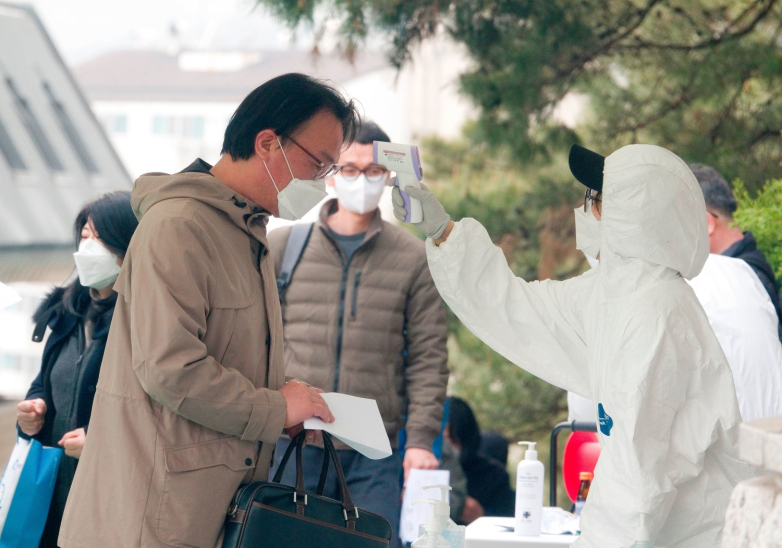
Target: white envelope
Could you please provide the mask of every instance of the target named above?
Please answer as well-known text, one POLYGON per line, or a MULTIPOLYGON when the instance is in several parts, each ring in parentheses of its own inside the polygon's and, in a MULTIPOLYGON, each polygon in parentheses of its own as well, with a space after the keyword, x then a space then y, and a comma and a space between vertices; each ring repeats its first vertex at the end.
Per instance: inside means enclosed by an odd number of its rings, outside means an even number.
POLYGON ((318 418, 311 418, 304 421, 304 428, 311 430, 324 430, 370 459, 376 460, 388 457, 392 454, 390 443, 377 404, 375 400, 356 397, 340 393, 323 393, 322 395, 335 419, 334 423, 326 423, 318 418))

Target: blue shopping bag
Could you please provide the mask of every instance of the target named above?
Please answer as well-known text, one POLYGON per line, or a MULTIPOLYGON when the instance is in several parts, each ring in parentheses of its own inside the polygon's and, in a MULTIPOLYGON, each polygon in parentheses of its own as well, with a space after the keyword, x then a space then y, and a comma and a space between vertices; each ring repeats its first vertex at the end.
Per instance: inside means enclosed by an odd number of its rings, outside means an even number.
POLYGON ((31 548, 39 544, 47 518, 63 450, 58 448, 44 447, 36 440, 19 437, 7 467, 0 481, 0 548, 31 548))

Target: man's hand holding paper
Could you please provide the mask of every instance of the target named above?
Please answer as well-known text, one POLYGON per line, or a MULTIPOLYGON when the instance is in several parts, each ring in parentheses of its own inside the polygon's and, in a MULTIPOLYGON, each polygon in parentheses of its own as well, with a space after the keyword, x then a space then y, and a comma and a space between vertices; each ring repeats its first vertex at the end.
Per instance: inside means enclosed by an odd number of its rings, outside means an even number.
POLYGON ((390 443, 376 401, 370 399, 360 398, 340 393, 322 393, 322 398, 333 416, 333 422, 328 423, 316 417, 310 418, 304 421, 304 428, 310 430, 322 430, 328 432, 360 453, 370 459, 376 460, 388 457, 392 454, 390 443))

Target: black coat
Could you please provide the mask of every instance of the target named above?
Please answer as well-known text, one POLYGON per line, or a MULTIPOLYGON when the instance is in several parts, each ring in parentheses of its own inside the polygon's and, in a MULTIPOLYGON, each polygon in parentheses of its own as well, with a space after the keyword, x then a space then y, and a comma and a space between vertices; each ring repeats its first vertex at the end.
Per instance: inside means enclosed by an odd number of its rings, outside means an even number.
POLYGON ((779 284, 776 279, 774 271, 762 252, 757 248, 757 244, 755 239, 751 232, 748 231, 744 233, 744 238, 736 242, 723 252, 722 255, 741 259, 748 263, 760 280, 767 292, 776 311, 779 322, 779 332, 780 340, 782 340, 782 306, 780 305, 779 290, 779 284))
POLYGON ((478 501, 483 508, 486 516, 496 516, 507 517, 514 516, 515 508, 515 492, 511 489, 509 475, 505 467, 498 461, 482 453, 478 453, 460 460, 467 482, 467 494, 478 501))
MULTIPOLYGON (((55 413, 52 397, 51 372, 64 345, 73 334, 75 329, 82 327, 83 319, 67 311, 63 299, 66 289, 56 288, 43 302, 33 317, 36 326, 33 337, 34 342, 41 342, 47 326, 52 330, 44 349, 41 370, 28 391, 26 399, 42 398, 46 402, 47 408, 44 425, 41 431, 33 437, 46 446, 55 446, 59 440, 52 440, 52 429, 55 413)), ((86 431, 89 421, 99 374, 114 309, 112 305, 96 316, 92 336, 92 341, 87 350, 81 357, 83 364, 81 382, 76 391, 74 429, 83 427, 86 431)))

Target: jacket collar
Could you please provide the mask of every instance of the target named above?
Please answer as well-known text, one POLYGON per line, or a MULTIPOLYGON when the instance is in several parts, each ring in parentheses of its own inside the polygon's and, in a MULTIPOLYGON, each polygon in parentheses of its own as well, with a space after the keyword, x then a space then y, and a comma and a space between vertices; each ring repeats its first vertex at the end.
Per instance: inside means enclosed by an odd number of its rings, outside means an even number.
POLYGON ((735 242, 720 254, 722 255, 732 257, 737 257, 744 253, 755 251, 757 247, 756 241, 753 235, 749 230, 743 233, 744 237, 742 239, 735 242))
MULTIPOLYGON (((58 333, 60 337, 67 336, 79 322, 79 318, 74 314, 66 312, 64 301, 65 295, 65 288, 55 288, 43 301, 33 318, 35 325, 32 340, 37 343, 42 341, 47 327, 58 333)), ((95 326, 91 337, 95 340, 107 338, 113 316, 114 306, 112 305, 99 314, 95 320, 95 326)), ((94 295, 92 289, 89 294, 94 295)))
POLYGON ((211 174, 212 165, 199 158, 182 171, 176 174, 152 173, 143 175, 136 180, 131 199, 134 212, 140 220, 152 206, 167 199, 188 198, 200 201, 215 209, 222 211, 239 227, 254 238, 266 244, 266 225, 270 217, 270 213, 240 194, 235 192, 211 174))
MULTIPOLYGON (((325 203, 320 210, 317 224, 323 232, 330 240, 334 240, 329 226, 327 222, 328 217, 336 212, 339 206, 338 199, 334 198, 325 203)), ((379 208, 375 211, 362 243, 362 247, 382 232, 383 224, 379 208)))

